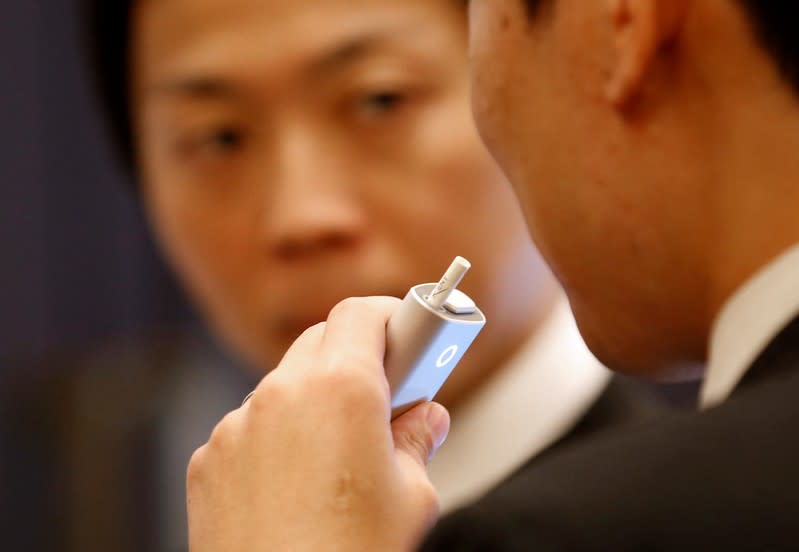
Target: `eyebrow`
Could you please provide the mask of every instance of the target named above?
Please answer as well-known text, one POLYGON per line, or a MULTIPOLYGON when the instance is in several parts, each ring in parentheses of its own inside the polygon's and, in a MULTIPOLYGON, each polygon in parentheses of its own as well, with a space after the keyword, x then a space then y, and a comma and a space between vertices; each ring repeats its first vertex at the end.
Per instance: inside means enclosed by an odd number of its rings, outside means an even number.
MULTIPOLYGON (((323 78, 363 59, 396 36, 401 36, 401 29, 393 28, 391 29, 364 33, 353 37, 312 59, 306 72, 312 80, 323 78)), ((237 92, 231 81, 222 77, 201 75, 169 78, 157 83, 149 89, 148 95, 174 95, 202 99, 224 99, 236 96, 237 92)))
POLYGON ((359 61, 373 52, 391 39, 395 32, 378 31, 360 35, 352 38, 337 46, 330 51, 323 54, 310 63, 309 75, 316 77, 323 76, 359 61))

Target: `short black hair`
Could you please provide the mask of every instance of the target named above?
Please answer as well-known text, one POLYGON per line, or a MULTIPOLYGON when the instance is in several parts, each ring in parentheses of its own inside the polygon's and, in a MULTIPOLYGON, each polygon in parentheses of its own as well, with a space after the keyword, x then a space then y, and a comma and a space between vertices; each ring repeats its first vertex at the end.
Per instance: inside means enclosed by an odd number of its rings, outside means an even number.
POLYGON ((796 93, 799 93, 799 33, 797 29, 797 15, 799 15, 799 4, 794 0, 738 0, 742 5, 750 20, 756 35, 760 42, 774 59, 778 66, 783 76, 791 85, 796 93))
MULTIPOLYGON (((86 44, 102 109, 107 117, 114 141, 126 169, 132 173, 136 172, 135 148, 131 119, 130 90, 130 27, 132 0, 86 0, 85 9, 86 33, 86 44)), ((760 41, 774 59, 783 75, 799 95, 799 33, 795 28, 797 20, 795 16, 799 10, 796 0, 737 0, 744 8, 760 41)), ((544 8, 549 7, 558 0, 519 0, 524 2, 530 18, 539 17, 544 8)))
POLYGON ((131 114, 130 89, 130 54, 131 12, 133 0, 87 0, 83 6, 84 11, 86 56, 91 66, 94 83, 100 106, 107 120, 114 144, 124 166, 131 174, 136 172, 135 148, 131 114))

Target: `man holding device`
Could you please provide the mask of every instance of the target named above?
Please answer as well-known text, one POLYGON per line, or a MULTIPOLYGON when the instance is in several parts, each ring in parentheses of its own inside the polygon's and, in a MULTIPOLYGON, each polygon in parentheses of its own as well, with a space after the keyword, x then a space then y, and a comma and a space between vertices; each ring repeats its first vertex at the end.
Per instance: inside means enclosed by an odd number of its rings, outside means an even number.
MULTIPOLYGON (((580 329, 594 352, 611 365, 653 377, 685 377, 704 372, 701 413, 672 415, 646 428, 595 439, 555 456, 524 474, 515 490, 501 490, 437 525, 422 547, 426 550, 786 550, 795 548, 799 452, 797 395, 799 391, 799 169, 796 152, 799 148, 799 55, 793 3, 749 0, 619 0, 610 2, 574 0, 472 0, 471 46, 475 110, 483 137, 519 191, 532 234, 567 289, 580 329)), ((434 403, 415 408, 390 425, 382 365, 386 325, 397 304, 385 298, 353 299, 334 308, 326 322, 307 331, 245 405, 222 421, 207 445, 198 451, 189 468, 190 530, 194 550, 297 549, 407 550, 417 546, 435 520, 437 504, 423 467, 448 430, 445 412, 434 403), (334 383, 344 396, 324 395, 325 385, 334 383)))

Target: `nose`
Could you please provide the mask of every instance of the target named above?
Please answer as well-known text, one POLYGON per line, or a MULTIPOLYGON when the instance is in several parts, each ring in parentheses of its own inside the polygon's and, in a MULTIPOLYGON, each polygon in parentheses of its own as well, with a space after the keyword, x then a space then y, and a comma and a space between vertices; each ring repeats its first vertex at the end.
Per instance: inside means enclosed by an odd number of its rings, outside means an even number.
POLYGON ((264 243, 270 255, 279 261, 295 262, 355 252, 365 238, 366 214, 356 193, 356 183, 349 181, 346 164, 317 140, 294 135, 293 139, 285 139, 271 171, 274 179, 266 184, 267 207, 263 212, 262 230, 264 243))

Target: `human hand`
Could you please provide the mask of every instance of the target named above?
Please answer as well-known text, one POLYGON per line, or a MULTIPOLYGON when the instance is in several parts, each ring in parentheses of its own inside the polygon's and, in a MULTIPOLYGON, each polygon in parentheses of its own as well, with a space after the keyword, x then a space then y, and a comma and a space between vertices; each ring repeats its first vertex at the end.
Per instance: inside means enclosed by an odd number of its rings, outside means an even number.
POLYGON ((438 515, 438 497, 426 474, 425 465, 447 434, 450 419, 444 407, 434 403, 419 405, 391 423, 390 395, 383 368, 386 323, 401 301, 390 297, 347 299, 332 309, 327 321, 309 329, 297 339, 276 368, 261 381, 249 401, 225 417, 214 430, 208 443, 194 453, 187 474, 190 549, 194 552, 274 550, 349 550, 380 551, 411 550, 417 545, 438 515))

